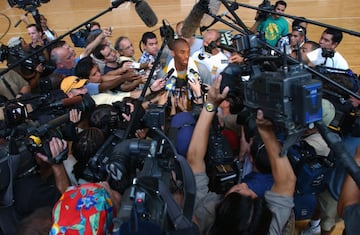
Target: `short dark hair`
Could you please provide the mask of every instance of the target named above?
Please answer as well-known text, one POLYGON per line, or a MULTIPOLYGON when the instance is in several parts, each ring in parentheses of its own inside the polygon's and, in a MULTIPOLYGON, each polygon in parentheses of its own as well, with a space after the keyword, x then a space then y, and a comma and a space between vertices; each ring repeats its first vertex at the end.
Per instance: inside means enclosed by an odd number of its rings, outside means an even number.
POLYGON ((96 58, 101 60, 104 59, 105 59, 105 58, 101 52, 107 45, 101 44, 99 45, 94 49, 93 54, 96 58))
POLYGON ((295 19, 292 23, 292 27, 299 26, 300 26, 300 24, 304 22, 307 23, 306 20, 306 18, 304 17, 299 17, 295 19))
POLYGON ((141 42, 146 45, 147 44, 147 40, 150 39, 152 39, 157 38, 155 34, 152 32, 146 32, 142 35, 141 42))
POLYGON ((72 147, 72 153, 77 162, 74 166, 74 173, 76 178, 78 179, 83 177, 83 172, 90 158, 94 156, 100 147, 101 147, 105 140, 103 133, 100 129, 93 127, 84 130, 78 134, 78 138, 73 142, 72 147))
POLYGON ((275 3, 275 7, 277 7, 279 5, 284 5, 286 9, 287 5, 287 3, 285 1, 281 0, 280 0, 275 3))
POLYGON ((28 24, 26 28, 28 28, 26 29, 33 27, 35 27, 38 32, 42 32, 42 30, 40 26, 36 24, 29 24, 29 26, 28 24))
POLYGON ((93 26, 98 26, 100 29, 101 27, 100 23, 96 21, 94 21, 90 22, 87 26, 89 31, 93 26))
POLYGON ((324 30, 324 34, 325 33, 332 35, 332 39, 333 43, 341 44, 339 43, 342 41, 343 35, 341 31, 331 28, 327 28, 324 30))
POLYGON ((306 43, 311 45, 311 49, 312 51, 316 49, 320 48, 320 44, 314 41, 308 40, 310 41, 306 41, 306 43))
POLYGON ((258 198, 253 199, 249 197, 240 194, 236 192, 232 192, 225 197, 216 207, 215 214, 215 220, 209 232, 210 235, 214 235, 225 234, 230 235, 247 234, 251 234, 264 235, 268 234, 268 230, 271 222, 272 216, 271 212, 268 208, 264 199, 258 198))
POLYGON ((263 142, 260 137, 261 136, 255 135, 253 138, 252 143, 250 147, 250 153, 253 159, 254 164, 260 173, 265 174, 270 174, 273 172, 272 171, 268 155, 263 142))
POLYGON ((81 59, 80 60, 77 64, 75 68, 75 76, 79 77, 80 78, 89 79, 91 70, 94 66, 95 65, 92 58, 89 56, 88 56, 81 59))

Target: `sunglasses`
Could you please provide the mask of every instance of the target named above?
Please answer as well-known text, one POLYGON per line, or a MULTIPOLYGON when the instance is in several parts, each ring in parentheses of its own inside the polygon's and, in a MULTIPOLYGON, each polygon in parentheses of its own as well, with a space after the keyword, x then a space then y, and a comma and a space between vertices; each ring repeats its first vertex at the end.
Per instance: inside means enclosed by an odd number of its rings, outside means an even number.
POLYGON ((300 26, 296 26, 292 28, 294 30, 301 33, 306 34, 306 32, 305 28, 304 28, 300 26))

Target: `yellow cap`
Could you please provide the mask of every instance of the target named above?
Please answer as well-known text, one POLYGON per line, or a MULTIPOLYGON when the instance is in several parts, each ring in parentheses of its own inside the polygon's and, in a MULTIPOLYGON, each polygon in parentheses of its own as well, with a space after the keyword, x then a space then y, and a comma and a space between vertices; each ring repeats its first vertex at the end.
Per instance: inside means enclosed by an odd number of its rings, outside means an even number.
POLYGON ((68 76, 70 77, 65 77, 62 81, 60 86, 61 90, 62 90, 66 93, 67 93, 72 89, 81 88, 86 84, 88 80, 86 79, 81 79, 76 76, 68 76))

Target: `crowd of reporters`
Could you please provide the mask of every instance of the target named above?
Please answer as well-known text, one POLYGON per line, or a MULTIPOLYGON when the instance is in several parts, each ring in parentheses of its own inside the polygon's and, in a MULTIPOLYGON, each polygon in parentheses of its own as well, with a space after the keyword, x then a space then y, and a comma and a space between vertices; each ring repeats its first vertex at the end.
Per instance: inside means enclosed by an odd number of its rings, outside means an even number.
MULTIPOLYGON (((343 167, 315 127, 305 131, 296 145, 301 147, 310 145, 313 161, 299 166, 325 169, 322 178, 311 178, 311 182, 300 183, 304 173, 299 170, 297 156, 281 156, 283 141, 276 125, 265 117, 261 110, 250 110, 243 106, 243 86, 245 74, 230 71, 252 62, 254 50, 236 48, 236 35, 230 47, 231 51, 221 49, 221 33, 212 28, 204 33, 203 39, 196 37, 184 38, 181 34, 182 21, 176 27, 176 36, 163 51, 159 49, 157 36, 151 32, 145 32, 141 40, 143 52, 139 60, 134 59, 134 48, 129 38, 122 36, 113 44, 108 40, 112 37, 111 27, 101 29, 99 22, 92 22, 87 28, 85 48, 78 58, 73 48, 64 41, 58 41, 43 51, 27 64, 22 63, 3 75, 0 93, 3 97, 2 146, 1 169, 7 169, 1 180, 0 234, 32 234, 36 231, 55 234, 81 229, 100 228, 97 234, 112 234, 116 227, 112 221, 120 211, 122 199, 144 165, 144 156, 134 163, 131 154, 151 156, 151 139, 166 150, 156 149, 152 157, 163 158, 167 153, 166 164, 178 153, 186 157, 196 184, 194 199, 192 232, 203 234, 295 234, 295 220, 305 219, 321 220, 321 230, 330 233, 334 229, 337 216, 345 218, 346 234, 356 234, 356 226, 353 215, 358 213, 359 189, 343 167), (71 203, 71 196, 84 191, 85 198, 100 194, 107 200, 101 202, 106 209, 93 212, 96 216, 104 212, 108 219, 92 221, 87 216, 83 225, 73 210, 65 210, 71 203), (164 144, 154 128, 161 130, 170 138, 170 144, 164 144), (134 153, 127 147, 140 144, 134 153), (170 145, 174 145, 177 153, 169 153, 170 145), (39 217, 43 220, 44 227, 37 226, 39 217), (305 209, 302 198, 310 198, 305 209), (72 215, 72 222, 63 219, 72 215)), ((288 55, 316 69, 354 93, 358 92, 358 78, 350 69, 345 59, 335 49, 342 40, 342 33, 333 29, 324 30, 318 44, 306 37, 306 26, 300 21, 293 22, 291 33, 281 22, 282 33, 269 40, 268 24, 285 18, 272 15, 259 16, 253 30, 264 32, 266 42, 282 51, 290 50, 288 55)), ((359 155, 359 139, 358 100, 323 80, 322 122, 343 139, 343 145, 358 163, 359 155)), ((56 33, 45 25, 29 24, 27 28, 32 42, 28 44, 21 38, 14 38, 0 52, 0 60, 7 60, 9 66, 22 56, 56 39, 56 33)), ((182 207, 185 193, 184 176, 176 166, 162 167, 160 171, 169 171, 167 185, 182 207)), ((280 62, 264 61, 262 69, 275 71, 283 66, 280 62)), ((287 6, 283 0, 275 4, 276 11, 283 12, 287 6)), ((265 47, 255 53, 266 51, 270 54, 279 53, 265 47)), ((168 230, 177 230, 173 220, 168 230)))

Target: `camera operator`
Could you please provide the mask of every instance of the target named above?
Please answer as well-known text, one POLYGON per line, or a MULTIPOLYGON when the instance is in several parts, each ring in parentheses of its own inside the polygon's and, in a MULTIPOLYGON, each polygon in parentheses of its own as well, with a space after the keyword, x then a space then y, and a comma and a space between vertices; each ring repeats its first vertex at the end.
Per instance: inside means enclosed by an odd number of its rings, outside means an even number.
MULTIPOLYGON (((304 233, 305 234, 309 231, 321 231, 322 234, 330 234, 334 229, 336 225, 336 220, 338 217, 336 209, 342 184, 344 180, 346 172, 343 166, 335 161, 335 164, 331 171, 329 178, 329 187, 323 192, 322 192, 317 195, 317 209, 313 215, 309 224, 304 233)), ((323 90, 325 91, 323 96, 330 101, 335 108, 336 113, 334 121, 330 121, 324 124, 329 124, 330 129, 339 134, 344 145, 350 154, 355 154, 356 148, 360 143, 360 138, 350 133, 357 129, 353 125, 354 121, 352 116, 349 120, 350 114, 355 108, 351 102, 351 99, 347 93, 325 81, 323 81, 323 90)), ((325 75, 335 82, 348 89, 356 92, 356 89, 350 77, 344 74, 334 73, 326 73, 325 75)))
MULTIPOLYGON (((316 49, 306 54, 305 61, 309 66, 318 66, 316 65, 324 66, 330 68, 346 70, 349 69, 349 65, 343 56, 339 52, 335 50, 342 40, 343 36, 342 32, 338 30, 330 28, 326 28, 323 32, 319 41, 319 43, 321 48, 316 49)), ((327 69, 330 71, 332 69, 327 69)))
POLYGON ((46 206, 52 207, 69 185, 69 182, 64 168, 62 164, 63 163, 57 164, 50 163, 49 158, 56 158, 67 150, 67 142, 58 138, 52 138, 49 142, 49 147, 51 152, 51 156, 46 156, 40 153, 36 154, 35 160, 39 164, 40 168, 36 168, 33 172, 19 172, 23 174, 14 176, 13 189, 14 204, 0 209, 0 234, 15 234, 19 221, 27 216, 38 208, 46 206))
MULTIPOLYGON (((253 33, 264 33, 265 35, 266 42, 272 46, 276 47, 276 44, 281 37, 286 35, 289 33, 288 24, 287 20, 283 17, 275 14, 270 14, 264 19, 261 18, 263 17, 258 17, 255 18, 256 22, 255 23, 250 29, 253 33)), ((273 11, 280 13, 284 13, 287 6, 287 2, 281 0, 276 2, 273 11)), ((257 12, 257 16, 259 15, 259 12, 257 12)))
MULTIPOLYGON (((47 18, 42 14, 39 15, 41 29, 42 29, 43 34, 42 38, 48 42, 49 42, 57 38, 57 34, 56 31, 50 28, 49 27, 47 24, 47 18)), ((25 14, 20 16, 20 20, 24 22, 26 25, 30 25, 30 22, 28 18, 27 19, 27 14, 25 14)))
POLYGON ((215 117, 216 106, 225 99, 229 88, 227 87, 220 93, 221 76, 214 81, 214 82, 208 93, 208 98, 197 122, 192 138, 187 156, 188 161, 195 175, 197 187, 195 210, 195 215, 200 227, 200 231, 204 233, 208 231, 212 234, 281 234, 285 224, 289 218, 293 205, 293 196, 296 179, 293 170, 287 157, 279 155, 281 148, 273 130, 274 127, 269 120, 264 119, 262 111, 258 111, 256 121, 259 133, 265 145, 269 158, 274 179, 274 183, 270 191, 265 192, 265 201, 255 197, 255 193, 247 188, 244 184, 239 184, 232 187, 224 197, 208 191, 208 178, 206 172, 204 159, 207 147, 208 138, 204 138, 204 134, 208 135, 212 119, 215 117))

